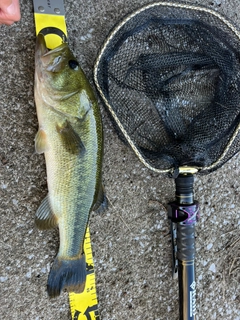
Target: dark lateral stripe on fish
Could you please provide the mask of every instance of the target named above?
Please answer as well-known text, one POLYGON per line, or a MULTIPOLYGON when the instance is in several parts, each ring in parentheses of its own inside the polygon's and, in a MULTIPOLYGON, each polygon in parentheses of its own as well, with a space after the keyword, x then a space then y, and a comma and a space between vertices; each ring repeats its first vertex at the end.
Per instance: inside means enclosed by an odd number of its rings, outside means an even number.
POLYGON ((60 295, 61 290, 66 289, 70 292, 81 293, 84 289, 86 278, 86 266, 85 255, 83 254, 81 258, 76 260, 62 260, 57 257, 55 259, 51 270, 48 278, 47 289, 49 297, 52 298, 56 297, 60 295))

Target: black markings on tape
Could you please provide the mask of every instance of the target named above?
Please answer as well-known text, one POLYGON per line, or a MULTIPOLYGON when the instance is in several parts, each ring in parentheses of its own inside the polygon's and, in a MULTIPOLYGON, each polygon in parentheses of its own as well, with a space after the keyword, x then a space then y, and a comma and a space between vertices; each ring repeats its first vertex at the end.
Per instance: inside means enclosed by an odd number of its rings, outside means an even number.
MULTIPOLYGON (((94 312, 95 316, 95 318, 96 320, 100 320, 98 309, 97 303, 96 305, 90 306, 92 307, 87 307, 87 308, 83 314, 86 318, 86 320, 92 320, 90 313, 90 312, 94 312)), ((74 314, 74 319, 72 320, 78 320, 80 315, 81 315, 81 312, 77 310, 76 310, 74 314)))

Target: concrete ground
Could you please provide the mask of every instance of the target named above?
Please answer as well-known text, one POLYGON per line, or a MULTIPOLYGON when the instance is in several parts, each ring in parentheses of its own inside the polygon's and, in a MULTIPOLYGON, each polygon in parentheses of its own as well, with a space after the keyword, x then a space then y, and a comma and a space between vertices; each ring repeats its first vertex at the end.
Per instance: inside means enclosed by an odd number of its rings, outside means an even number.
MULTIPOLYGON (((0 207, 1 217, 0 240, 1 245, 0 268, 0 319, 37 320, 70 319, 68 296, 65 292, 58 299, 49 300, 46 290, 48 272, 58 249, 58 231, 38 231, 34 225, 34 215, 41 201, 47 192, 47 187, 44 158, 34 153, 34 138, 38 127, 33 95, 35 34, 32 1, 21 0, 22 20, 10 27, 0 25, 0 93, 0 207)), ((141 164, 131 150, 119 140, 103 108, 102 109, 105 137, 104 184, 111 204, 106 212, 101 215, 92 215, 90 221, 101 320, 143 320, 178 319, 178 282, 171 279, 171 248, 168 223, 165 208, 168 202, 174 198, 174 181, 165 176, 151 172, 141 164)), ((240 187, 240 154, 236 156, 217 171, 207 176, 196 176, 195 191, 201 206, 201 218, 197 226, 196 236, 197 248, 197 299, 198 319, 214 319, 235 320, 240 319, 239 269, 240 243, 239 239, 240 187)), ((65 1, 69 39, 69 43, 91 82, 94 62, 100 47, 112 26, 127 13, 149 2, 145 0, 104 0, 96 1, 90 0, 80 1, 65 1)), ((195 1, 190 3, 201 3, 213 8, 229 17, 240 27, 240 2, 236 0, 215 0, 195 1)))

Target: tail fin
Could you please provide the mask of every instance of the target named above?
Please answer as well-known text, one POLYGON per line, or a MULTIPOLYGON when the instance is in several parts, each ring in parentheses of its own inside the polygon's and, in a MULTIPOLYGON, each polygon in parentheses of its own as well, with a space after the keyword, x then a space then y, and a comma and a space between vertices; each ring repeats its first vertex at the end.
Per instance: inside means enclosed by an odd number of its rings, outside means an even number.
POLYGON ((83 254, 80 259, 74 260, 63 260, 58 257, 55 258, 52 268, 50 271, 48 279, 47 290, 50 297, 52 298, 60 295, 61 290, 66 289, 70 292, 81 293, 84 289, 86 278, 86 268, 85 255, 83 254))

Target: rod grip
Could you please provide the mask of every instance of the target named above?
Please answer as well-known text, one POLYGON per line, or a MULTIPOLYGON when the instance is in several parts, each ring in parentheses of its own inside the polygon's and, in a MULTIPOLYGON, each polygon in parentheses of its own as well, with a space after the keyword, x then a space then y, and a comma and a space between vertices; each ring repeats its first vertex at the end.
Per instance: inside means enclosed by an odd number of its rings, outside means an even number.
POLYGON ((179 306, 180 320, 194 320, 196 312, 196 293, 195 270, 195 265, 194 261, 195 255, 195 224, 189 225, 184 225, 182 222, 177 224, 177 247, 178 269, 179 297, 179 306))
POLYGON ((180 260, 185 261, 194 260, 195 256, 195 224, 186 224, 183 222, 179 222, 181 223, 177 223, 177 258, 180 260))

